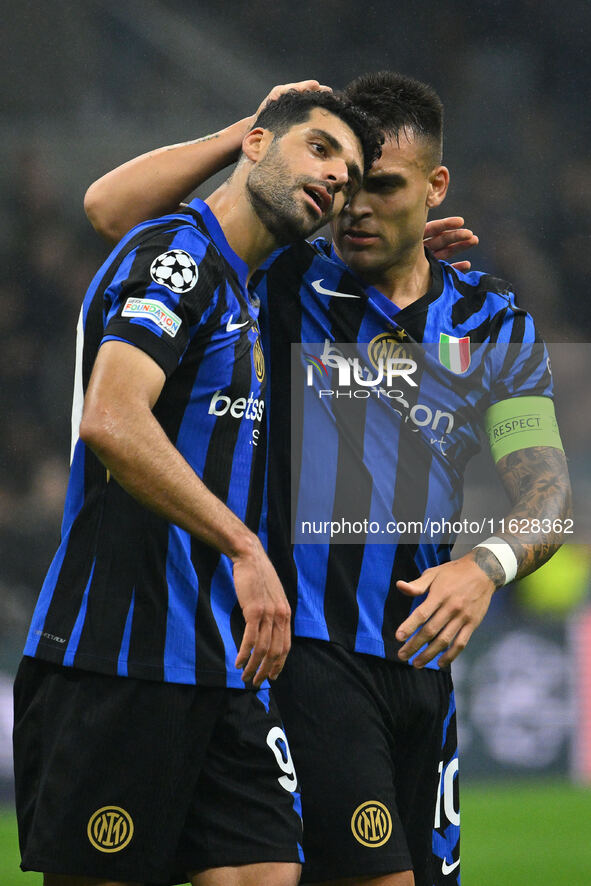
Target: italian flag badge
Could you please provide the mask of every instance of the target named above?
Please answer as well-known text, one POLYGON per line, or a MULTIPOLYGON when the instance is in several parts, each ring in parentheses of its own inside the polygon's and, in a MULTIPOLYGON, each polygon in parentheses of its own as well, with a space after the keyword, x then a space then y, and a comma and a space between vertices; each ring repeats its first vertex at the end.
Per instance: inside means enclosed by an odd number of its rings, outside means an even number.
POLYGON ((462 374, 468 369, 471 360, 470 351, 470 340, 469 336, 458 338, 440 332, 439 349, 439 360, 442 365, 455 374, 462 374))

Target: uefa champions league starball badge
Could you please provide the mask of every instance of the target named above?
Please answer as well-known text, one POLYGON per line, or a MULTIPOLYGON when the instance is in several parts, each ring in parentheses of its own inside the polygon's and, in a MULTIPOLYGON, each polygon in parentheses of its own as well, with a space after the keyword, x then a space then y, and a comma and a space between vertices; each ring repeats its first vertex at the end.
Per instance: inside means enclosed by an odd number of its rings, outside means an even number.
POLYGON ((157 284, 165 286, 173 292, 179 294, 185 293, 194 288, 198 279, 198 269, 195 261, 190 254, 181 249, 173 249, 158 256, 152 263, 150 269, 150 275, 157 284))

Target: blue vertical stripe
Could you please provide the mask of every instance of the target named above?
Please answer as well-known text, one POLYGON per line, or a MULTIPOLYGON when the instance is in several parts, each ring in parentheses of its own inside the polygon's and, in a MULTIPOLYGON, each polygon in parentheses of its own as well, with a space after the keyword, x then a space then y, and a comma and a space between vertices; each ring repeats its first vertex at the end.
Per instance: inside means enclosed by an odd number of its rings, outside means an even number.
POLYGON ((237 600, 232 577, 231 561, 225 555, 221 555, 211 583, 211 610, 224 645, 224 652, 227 678, 226 685, 230 688, 239 688, 244 685, 241 679, 241 671, 236 668, 235 661, 238 652, 231 629, 231 615, 237 600))
POLYGON ((117 674, 120 676, 128 676, 128 661, 132 627, 135 598, 135 587, 132 595, 124 630, 117 665, 117 674))
POLYGON ((35 656, 39 642, 40 642, 46 615, 54 593, 55 587, 68 547, 68 537, 66 536, 63 540, 51 564, 36 605, 24 650, 24 655, 35 656))
POLYGON ((166 573, 168 589, 168 603, 164 657, 164 680, 185 682, 189 680, 189 676, 195 669, 195 647, 194 628, 187 630, 188 625, 194 626, 199 592, 198 577, 191 561, 191 536, 171 524, 168 535, 168 554, 166 566, 166 573), (185 680, 178 679, 184 674, 185 680))
POLYGON ((64 666, 73 666, 75 655, 82 631, 86 615, 88 597, 93 578, 96 561, 93 561, 90 575, 83 596, 79 611, 67 646, 63 661, 64 666))

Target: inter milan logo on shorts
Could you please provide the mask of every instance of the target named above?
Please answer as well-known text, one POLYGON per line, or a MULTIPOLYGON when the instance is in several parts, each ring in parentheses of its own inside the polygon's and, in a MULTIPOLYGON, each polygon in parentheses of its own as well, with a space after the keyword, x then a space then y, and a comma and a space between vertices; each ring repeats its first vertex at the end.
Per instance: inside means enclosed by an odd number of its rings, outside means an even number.
POLYGON ((404 347, 403 342, 409 342, 408 337, 403 329, 391 332, 381 333, 375 337, 368 345, 368 357, 373 366, 377 369, 379 365, 380 358, 383 362, 382 365, 386 367, 388 360, 396 358, 401 359, 409 359, 411 355, 409 349, 404 347))
POLYGON ((385 844, 390 837, 392 830, 392 820, 389 811, 385 805, 378 801, 366 801, 356 808, 351 820, 351 829, 356 840, 363 845, 372 848, 385 844))
POLYGON ((256 377, 259 382, 262 382, 265 376, 265 363, 260 338, 257 338, 253 350, 253 360, 256 377))
POLYGON ((150 269, 150 275, 155 282, 166 287, 175 293, 181 294, 189 291, 196 285, 198 278, 198 271, 196 263, 190 254, 180 249, 174 249, 161 254, 152 262, 150 269))
POLYGON ((131 816, 122 808, 115 806, 107 806, 99 809, 91 816, 87 828, 87 834, 90 842, 98 851, 106 853, 114 853, 123 850, 130 842, 133 836, 134 828, 131 816))

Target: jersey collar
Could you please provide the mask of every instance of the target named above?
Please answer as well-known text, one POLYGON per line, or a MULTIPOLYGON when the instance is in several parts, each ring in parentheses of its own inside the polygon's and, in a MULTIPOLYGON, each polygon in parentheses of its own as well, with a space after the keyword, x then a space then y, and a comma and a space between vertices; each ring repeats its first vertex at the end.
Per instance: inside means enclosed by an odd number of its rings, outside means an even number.
POLYGON ((402 318, 408 318, 426 311, 431 303, 435 301, 442 295, 444 288, 444 280, 442 267, 438 260, 430 253, 428 249, 425 249, 425 253, 430 265, 431 273, 431 285, 425 294, 401 310, 399 316, 399 322, 402 322, 402 318))
POLYGON ((216 217, 208 205, 199 198, 195 198, 189 203, 189 207, 200 214, 213 242, 223 256, 234 269, 242 286, 246 288, 246 283, 249 271, 248 265, 234 251, 229 245, 222 228, 216 217))
POLYGON ((371 286, 364 284, 336 252, 333 243, 330 247, 330 256, 333 261, 349 272, 360 284, 370 299, 384 311, 386 301, 394 310, 385 310, 397 324, 402 324, 403 319, 425 311, 431 303, 442 295, 444 287, 444 282, 442 268, 438 260, 425 248, 425 253, 431 269, 431 284, 427 292, 405 308, 399 309, 378 290, 371 286))

